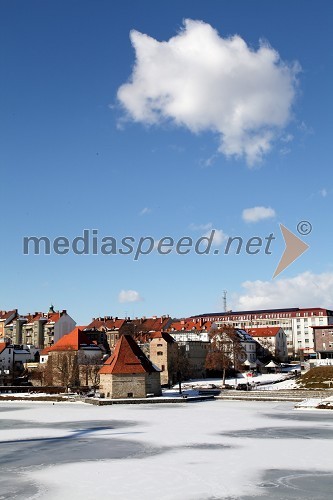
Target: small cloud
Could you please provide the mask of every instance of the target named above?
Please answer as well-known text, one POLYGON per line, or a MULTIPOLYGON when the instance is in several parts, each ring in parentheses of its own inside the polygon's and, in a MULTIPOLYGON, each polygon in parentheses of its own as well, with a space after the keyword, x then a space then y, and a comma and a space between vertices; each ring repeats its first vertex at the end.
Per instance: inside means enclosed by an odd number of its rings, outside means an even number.
POLYGON ((216 247, 217 247, 221 246, 224 241, 228 238, 226 234, 222 231, 224 230, 218 229, 213 228, 203 235, 205 237, 210 237, 212 233, 212 231, 214 231, 214 235, 212 245, 216 247))
POLYGON ((216 153, 212 155, 209 158, 201 160, 200 163, 201 166, 204 167, 209 167, 213 165, 218 157, 218 156, 216 153))
POLYGON ((142 209, 139 214, 141 216, 146 215, 150 213, 151 213, 151 209, 148 207, 146 207, 142 209))
POLYGON ((328 193, 326 188, 324 188, 320 190, 320 194, 323 198, 327 197, 328 193))
POLYGON ((210 222, 211 223, 203 224, 197 224, 191 223, 189 227, 192 231, 205 231, 211 229, 212 229, 213 224, 210 222))
POLYGON ((121 303, 134 302, 138 302, 143 301, 143 299, 137 291, 133 290, 121 290, 121 291, 118 296, 118 301, 121 303))
POLYGON ((258 221, 267 219, 272 218, 276 216, 276 214, 275 210, 270 207, 257 206, 257 207, 250 208, 244 209, 242 213, 242 217, 245 222, 258 222, 258 221))
POLYGON ((286 134, 286 135, 281 137, 281 141, 285 143, 289 143, 293 141, 294 138, 292 134, 286 134))

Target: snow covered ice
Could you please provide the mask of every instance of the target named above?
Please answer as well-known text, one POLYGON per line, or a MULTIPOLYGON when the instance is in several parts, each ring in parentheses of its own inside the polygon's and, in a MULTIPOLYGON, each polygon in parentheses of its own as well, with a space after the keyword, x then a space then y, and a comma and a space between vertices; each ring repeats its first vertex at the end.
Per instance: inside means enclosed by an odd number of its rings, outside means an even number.
POLYGON ((0 402, 0 461, 2 472, 0 482, 0 499, 89 499, 107 498, 128 500, 135 499, 188 500, 229 499, 252 500, 259 497, 265 499, 330 499, 333 480, 332 444, 333 434, 333 413, 328 411, 295 411, 291 403, 218 401, 186 404, 92 406, 81 403, 33 403, 25 402, 0 402))

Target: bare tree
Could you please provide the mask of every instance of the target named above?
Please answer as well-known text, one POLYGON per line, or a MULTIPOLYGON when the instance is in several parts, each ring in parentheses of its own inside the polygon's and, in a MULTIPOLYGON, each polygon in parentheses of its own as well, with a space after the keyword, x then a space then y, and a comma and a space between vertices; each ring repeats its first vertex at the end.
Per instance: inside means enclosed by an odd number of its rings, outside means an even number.
POLYGON ((52 381, 52 385, 73 386, 79 385, 79 371, 77 351, 73 350, 74 351, 59 352, 55 352, 50 355, 49 356, 47 364, 48 365, 47 369, 50 373, 50 377, 52 381))
POLYGON ((99 383, 99 371, 103 363, 102 354, 95 354, 91 356, 84 354, 79 357, 80 374, 85 381, 86 386, 92 385, 93 386, 97 386, 99 383))
POLYGON ((226 325, 221 328, 222 329, 215 328, 210 331, 210 338, 211 342, 209 351, 206 358, 206 364, 205 362, 206 369, 220 371, 223 373, 223 377, 222 384, 225 385, 226 372, 233 367, 235 370, 239 370, 246 357, 245 351, 238 336, 235 332, 235 330, 232 326, 226 325))
POLYGON ((168 364, 169 378, 169 384, 177 382, 179 387, 179 393, 182 394, 182 388, 181 383, 189 378, 190 370, 190 366, 186 351, 186 346, 177 344, 177 348, 173 351, 168 364))

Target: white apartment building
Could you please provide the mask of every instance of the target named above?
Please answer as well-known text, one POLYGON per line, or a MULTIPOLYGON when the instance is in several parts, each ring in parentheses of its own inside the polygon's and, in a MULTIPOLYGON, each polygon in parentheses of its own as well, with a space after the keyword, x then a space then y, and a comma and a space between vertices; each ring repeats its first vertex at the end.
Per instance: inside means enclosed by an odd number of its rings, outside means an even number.
POLYGON ((280 326, 286 334, 287 338, 288 356, 299 355, 302 351, 305 356, 309 356, 314 355, 314 326, 322 326, 333 325, 333 311, 322 308, 288 308, 286 309, 274 309, 264 310, 242 311, 237 312, 231 311, 223 313, 212 313, 195 316, 192 318, 199 318, 205 321, 215 322, 220 325, 229 324, 236 328, 248 330, 259 327, 271 327, 280 326))

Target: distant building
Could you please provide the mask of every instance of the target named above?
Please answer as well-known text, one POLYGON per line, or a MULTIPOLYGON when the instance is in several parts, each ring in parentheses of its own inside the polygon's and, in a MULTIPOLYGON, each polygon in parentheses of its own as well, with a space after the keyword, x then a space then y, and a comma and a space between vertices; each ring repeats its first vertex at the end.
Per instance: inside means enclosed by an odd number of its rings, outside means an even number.
POLYGON ((10 311, 6 311, 0 310, 0 342, 3 342, 7 340, 5 327, 17 316, 17 309, 15 309, 10 311))
POLYGON ((280 309, 272 309, 237 311, 232 311, 216 313, 210 313, 194 316, 190 319, 200 319, 204 321, 220 322, 222 324, 228 324, 240 329, 249 330, 252 328, 265 327, 274 327, 278 326, 283 329, 287 337, 288 356, 292 357, 296 355, 299 357, 301 350, 306 357, 314 353, 314 337, 312 329, 315 326, 325 326, 333 324, 333 311, 322 308, 282 308, 280 309))
POLYGON ((318 359, 333 359, 333 325, 328 325, 324 326, 313 327, 314 332, 315 344, 315 350, 318 359))
POLYGON ((0 385, 13 385, 17 376, 21 375, 24 370, 24 363, 34 359, 34 357, 30 351, 19 346, 13 345, 7 342, 3 342, 5 343, 0 343, 0 385))
POLYGON ((128 319, 122 319, 117 317, 107 316, 102 317, 94 318, 91 323, 85 327, 84 331, 92 335, 96 331, 96 339, 99 343, 103 343, 106 339, 109 349, 113 350, 119 339, 122 335, 128 333, 127 322, 128 324, 128 319), (97 331, 105 334, 106 338, 99 336, 98 338, 97 331))
POLYGON ((40 312, 30 313, 25 316, 20 315, 17 311, 5 325, 5 335, 13 343, 28 346, 33 346, 40 349, 51 346, 56 342, 64 335, 70 332, 75 327, 76 323, 68 314, 66 310, 59 311, 55 311, 52 305, 47 313, 40 312))
POLYGON ((261 354, 265 355, 265 350, 266 353, 271 355, 281 362, 287 362, 288 360, 287 341, 285 333, 281 327, 262 327, 258 328, 253 328, 248 330, 248 332, 252 337, 253 339, 257 341, 262 348, 262 352, 261 354))
POLYGON ((203 320, 199 318, 197 319, 190 319, 185 319, 174 321, 170 324, 166 330, 170 333, 177 342, 198 341, 207 342, 209 341, 209 335, 212 324, 212 322, 203 320))
POLYGON ((177 343, 169 333, 160 331, 158 332, 154 332, 150 334, 149 352, 149 358, 151 362, 161 370, 161 384, 164 385, 172 384, 175 377, 176 363, 177 359, 178 347, 177 343))
POLYGON ((109 398, 145 398, 149 394, 157 396, 161 395, 160 372, 147 357, 139 347, 131 335, 122 335, 115 348, 113 355, 107 360, 99 371, 100 379, 100 392, 102 396, 109 398))

